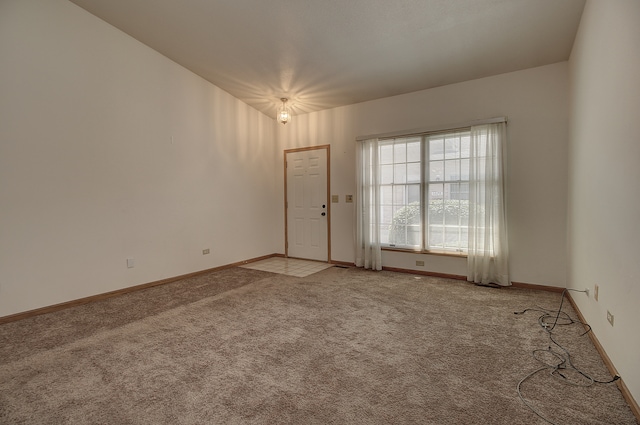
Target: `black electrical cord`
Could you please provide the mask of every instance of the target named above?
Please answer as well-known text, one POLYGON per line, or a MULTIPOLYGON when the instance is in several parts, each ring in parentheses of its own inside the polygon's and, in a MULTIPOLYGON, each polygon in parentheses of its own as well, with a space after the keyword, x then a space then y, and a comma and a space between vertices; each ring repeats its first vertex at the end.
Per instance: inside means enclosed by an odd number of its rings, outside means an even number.
POLYGON ((585 335, 592 330, 589 325, 571 317, 567 313, 562 310, 565 294, 570 290, 578 292, 587 292, 585 291, 565 288, 562 293, 560 305, 557 311, 541 308, 530 308, 517 312, 513 313, 517 315, 523 314, 530 311, 534 311, 542 313, 538 318, 538 322, 542 329, 548 334, 550 343, 547 349, 539 349, 532 351, 533 358, 545 365, 530 373, 520 380, 517 385, 517 393, 524 404, 539 417, 549 423, 555 425, 559 424, 545 417, 526 400, 522 394, 521 389, 523 383, 538 373, 545 370, 549 370, 551 376, 564 382, 570 385, 579 386, 590 386, 595 383, 600 384, 610 384, 621 378, 617 375, 610 380, 604 381, 596 379, 576 367, 572 362, 570 352, 554 339, 553 330, 558 326, 565 326, 579 323, 587 329, 580 336, 585 335), (565 371, 571 370, 576 372, 587 381, 583 383, 570 380, 565 371), (554 364, 550 364, 539 358, 538 353, 545 353, 558 361, 554 364), (559 352, 552 349, 552 344, 560 350, 559 352))

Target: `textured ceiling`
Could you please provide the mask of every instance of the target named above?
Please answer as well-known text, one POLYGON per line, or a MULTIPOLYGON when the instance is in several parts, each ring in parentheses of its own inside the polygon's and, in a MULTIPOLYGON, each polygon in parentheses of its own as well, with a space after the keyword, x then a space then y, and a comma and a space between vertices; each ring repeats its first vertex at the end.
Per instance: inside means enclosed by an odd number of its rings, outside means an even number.
POLYGON ((569 57, 584 5, 583 0, 229 0, 70 0, 264 113, 274 116, 280 97, 289 97, 294 113, 310 112, 563 61, 569 57))

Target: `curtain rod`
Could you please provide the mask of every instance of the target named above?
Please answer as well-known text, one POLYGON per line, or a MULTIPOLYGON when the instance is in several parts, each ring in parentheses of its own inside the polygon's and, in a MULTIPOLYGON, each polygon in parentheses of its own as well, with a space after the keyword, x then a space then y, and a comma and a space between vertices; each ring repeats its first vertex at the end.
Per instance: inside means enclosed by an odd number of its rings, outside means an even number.
POLYGON ((492 118, 472 121, 464 123, 451 125, 440 125, 414 129, 375 134, 356 137, 356 141, 360 141, 377 138, 377 139, 404 136, 408 136, 439 132, 449 130, 453 130, 470 127, 478 125, 507 122, 507 117, 496 117, 492 118))

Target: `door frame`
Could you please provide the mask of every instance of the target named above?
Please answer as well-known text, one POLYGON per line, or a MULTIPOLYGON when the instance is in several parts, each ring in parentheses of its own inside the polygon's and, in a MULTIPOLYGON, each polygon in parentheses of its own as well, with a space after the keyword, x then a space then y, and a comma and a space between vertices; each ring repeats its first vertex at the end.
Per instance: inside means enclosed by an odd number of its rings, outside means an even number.
POLYGON ((326 169, 327 185, 326 189, 327 221, 327 263, 331 263, 331 214, 330 177, 330 145, 326 144, 327 145, 321 145, 290 149, 285 149, 284 152, 283 166, 284 174, 284 208, 285 242, 285 257, 289 258, 288 251, 288 194, 287 171, 287 153, 324 149, 326 150, 326 169))

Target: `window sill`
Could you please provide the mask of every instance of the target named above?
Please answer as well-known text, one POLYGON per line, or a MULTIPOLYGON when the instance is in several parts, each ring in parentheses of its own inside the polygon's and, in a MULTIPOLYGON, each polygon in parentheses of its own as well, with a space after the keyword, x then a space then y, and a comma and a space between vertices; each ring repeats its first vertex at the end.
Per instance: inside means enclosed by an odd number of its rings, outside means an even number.
POLYGON ((432 255, 441 256, 455 257, 460 258, 467 258, 467 253, 459 253, 447 251, 422 250, 414 250, 406 248, 382 247, 381 249, 384 251, 398 252, 418 254, 432 255))

